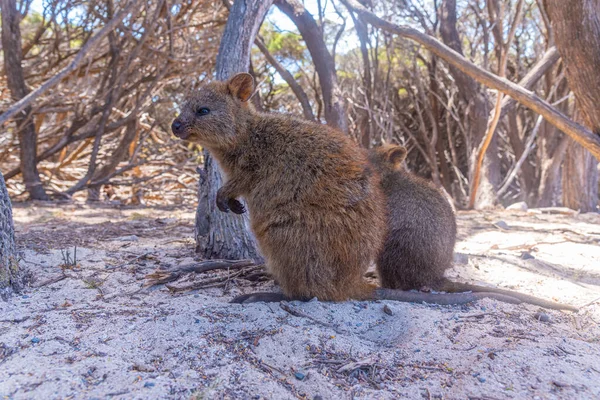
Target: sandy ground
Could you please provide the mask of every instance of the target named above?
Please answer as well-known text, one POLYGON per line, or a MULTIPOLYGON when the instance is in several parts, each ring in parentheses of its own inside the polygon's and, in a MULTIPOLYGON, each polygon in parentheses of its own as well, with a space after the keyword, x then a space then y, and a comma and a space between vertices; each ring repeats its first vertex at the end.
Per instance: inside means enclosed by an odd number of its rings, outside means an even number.
POLYGON ((554 215, 534 210, 460 214, 457 264, 447 274, 452 278, 497 286, 583 307, 578 313, 543 310, 532 305, 510 305, 487 299, 467 306, 438 306, 419 304, 351 301, 337 304, 324 302, 237 305, 227 304, 234 295, 273 288, 272 282, 256 269, 187 274, 171 284, 144 288, 145 276, 159 268, 172 268, 194 262, 193 209, 144 208, 124 209, 70 205, 24 205, 14 207, 17 238, 23 257, 22 263, 34 278, 31 290, 0 305, 0 397, 14 399, 292 399, 296 398, 321 399, 600 399, 600 305, 596 301, 600 296, 600 215, 554 215), (197 290, 184 290, 189 285, 204 286, 197 290))

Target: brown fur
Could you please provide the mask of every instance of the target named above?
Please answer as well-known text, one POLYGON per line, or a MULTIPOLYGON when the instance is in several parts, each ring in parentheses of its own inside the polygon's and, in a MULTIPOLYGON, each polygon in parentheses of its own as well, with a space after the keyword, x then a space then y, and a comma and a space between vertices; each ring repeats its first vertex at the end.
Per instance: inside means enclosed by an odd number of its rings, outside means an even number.
POLYGON ((401 167, 406 154, 406 148, 399 146, 389 145, 370 150, 369 155, 370 162, 381 175, 381 184, 388 203, 388 230, 383 248, 377 259, 377 267, 383 288, 376 291, 375 298, 411 302, 424 302, 440 304, 465 304, 487 297, 510 303, 528 303, 551 309, 562 309, 576 311, 576 307, 545 300, 524 294, 492 287, 486 287, 451 281, 444 277, 444 271, 451 266, 456 235, 456 222, 453 209, 443 193, 437 189, 429 182, 410 174, 401 167), (440 294, 405 291, 411 289, 421 289, 425 287, 450 293, 440 294))
POLYGON ((179 117, 173 122, 173 131, 178 137, 198 143, 207 148, 219 163, 229 180, 219 191, 217 202, 221 210, 245 211, 234 198, 243 197, 249 210, 251 225, 269 270, 289 298, 302 299, 317 297, 322 300, 342 301, 351 298, 372 298, 373 287, 364 281, 363 274, 376 256, 382 244, 385 227, 385 201, 382 195, 377 174, 370 168, 365 154, 345 134, 324 125, 310 122, 286 115, 257 113, 247 102, 253 91, 253 81, 249 74, 238 74, 226 82, 214 82, 204 86, 186 102, 179 117), (197 115, 202 107, 210 109, 207 115, 197 115))
POLYGON ((388 231, 383 248, 377 259, 377 266, 382 286, 386 288, 408 290, 426 287, 439 289, 444 279, 444 271, 451 266, 456 236, 456 223, 453 209, 442 193, 429 182, 409 173, 402 168, 402 163, 406 155, 406 149, 400 146, 388 145, 369 150, 369 158, 374 167, 381 175, 381 184, 388 203, 388 231))

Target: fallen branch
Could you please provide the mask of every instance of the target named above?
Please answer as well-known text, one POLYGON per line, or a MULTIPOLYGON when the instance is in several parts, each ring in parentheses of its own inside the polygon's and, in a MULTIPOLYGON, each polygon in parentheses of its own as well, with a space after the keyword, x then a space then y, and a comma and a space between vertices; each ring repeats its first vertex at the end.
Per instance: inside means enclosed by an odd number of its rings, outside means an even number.
POLYGON ((362 360, 351 362, 344 365, 337 369, 337 373, 351 372, 358 369, 371 368, 378 363, 377 362, 374 357, 369 357, 362 360))
POLYGON ((306 318, 320 325, 337 330, 339 329, 335 325, 319 320, 303 311, 293 307, 286 301, 280 301, 280 308, 292 315, 298 317, 306 318))
POLYGON ((34 285, 31 287, 38 288, 49 285, 55 283, 56 283, 65 279, 69 277, 68 276, 64 274, 61 274, 61 275, 46 280, 34 285))
POLYGON ((253 273, 257 270, 262 268, 262 266, 257 266, 248 270, 241 270, 231 274, 210 279, 204 280, 198 282, 194 282, 190 285, 182 286, 164 285, 172 292, 179 292, 195 290, 207 288, 223 286, 232 279, 240 276, 245 273, 253 273))
POLYGON ((224 269, 228 270, 245 268, 251 266, 258 266, 252 260, 210 260, 199 263, 185 264, 169 270, 157 270, 149 274, 144 278, 148 281, 143 286, 148 287, 175 281, 182 275, 186 273, 202 273, 214 270, 224 269))

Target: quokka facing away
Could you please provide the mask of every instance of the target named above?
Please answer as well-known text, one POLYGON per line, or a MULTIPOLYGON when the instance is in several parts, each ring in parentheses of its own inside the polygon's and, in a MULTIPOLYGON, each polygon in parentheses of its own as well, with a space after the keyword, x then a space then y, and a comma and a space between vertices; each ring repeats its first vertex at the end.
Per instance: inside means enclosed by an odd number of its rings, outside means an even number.
POLYGON ((369 160, 381 175, 381 185, 388 205, 387 222, 387 233, 382 250, 377 259, 377 269, 383 287, 404 290, 428 288, 439 289, 439 285, 444 281, 444 271, 451 266, 456 238, 456 222, 453 208, 441 192, 431 183, 404 170, 402 164, 406 156, 406 148, 395 145, 386 145, 369 150, 369 160))

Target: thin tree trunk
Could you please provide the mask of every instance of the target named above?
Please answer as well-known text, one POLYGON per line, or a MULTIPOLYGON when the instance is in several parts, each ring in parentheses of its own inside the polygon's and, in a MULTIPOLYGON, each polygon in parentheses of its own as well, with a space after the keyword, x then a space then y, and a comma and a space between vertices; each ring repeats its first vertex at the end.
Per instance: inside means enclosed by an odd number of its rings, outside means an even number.
POLYGON ((0 299, 6 300, 9 295, 13 292, 22 290, 23 282, 23 275, 19 269, 16 246, 14 240, 14 232, 11 203, 6 188, 3 175, 0 171, 0 299))
MULTIPOLYGON (((483 88, 473 79, 451 64, 449 70, 455 80, 463 101, 468 104, 469 112, 469 120, 468 133, 470 138, 469 145, 469 181, 473 183, 477 162, 478 150, 486 134, 490 109, 489 100, 483 88)), ((474 205, 476 209, 488 208, 494 205, 496 201, 496 191, 501 179, 500 172, 500 162, 497 151, 497 140, 494 136, 489 145, 486 156, 481 167, 479 185, 474 205)), ((442 39, 446 45, 462 55, 462 46, 456 25, 457 21, 456 8, 456 0, 444 0, 441 9, 441 21, 440 30, 442 39)))
POLYGON ((289 71, 278 62, 273 55, 271 55, 266 46, 260 38, 257 38, 255 43, 267 60, 275 69, 286 82, 301 104, 303 111, 304 118, 311 121, 315 120, 311 105, 307 94, 289 71))
MULTIPOLYGON (((565 72, 569 86, 576 99, 576 107, 580 115, 580 121, 600 137, 600 69, 600 0, 582 0, 576 1, 554 0, 546 0, 545 5, 555 37, 556 45, 565 65, 565 72)), ((593 158, 589 152, 573 142, 568 147, 563 170, 563 202, 565 206, 585 212, 596 211, 598 204, 598 161, 593 158)))
MULTIPOLYGON (((247 214, 239 216, 232 213, 223 213, 218 210, 215 203, 217 190, 223 183, 220 170, 217 164, 207 151, 204 151, 205 162, 204 171, 200 171, 199 202, 196 215, 196 251, 206 258, 241 259, 261 259, 255 241, 250 231, 247 214)), ((219 49, 216 66, 216 78, 223 81, 238 72, 248 72, 250 64, 250 52, 260 26, 268 10, 272 4, 272 0, 236 0, 231 9, 219 49)))
POLYGON ((558 137, 562 134, 555 128, 551 126, 547 126, 547 132, 542 135, 546 136, 553 135, 556 137, 543 137, 540 146, 543 155, 540 165, 540 175, 536 207, 548 207, 561 205, 562 203, 560 195, 562 190, 562 183, 561 168, 570 139, 566 136, 558 137))
MULTIPOLYGON (((571 139, 546 121, 542 121, 538 142, 538 167, 539 181, 537 191, 537 198, 535 204, 538 207, 562 206, 562 167, 564 158, 571 139)), ((570 91, 565 79, 561 79, 555 93, 550 99, 557 99, 565 97, 570 91)), ((547 93, 552 92, 553 81, 560 75, 561 68, 552 75, 546 76, 546 89, 547 93)), ((568 100, 557 106, 563 113, 568 114, 569 102, 568 100)), ((562 69, 565 64, 561 64, 562 69)))
POLYGON ((437 79, 437 57, 432 55, 430 64, 427 64, 428 70, 430 91, 429 100, 432 108, 431 112, 433 116, 431 123, 436 125, 435 131, 436 129, 438 136, 435 144, 437 155, 437 163, 440 167, 441 177, 441 182, 446 192, 451 193, 452 190, 451 185, 450 169, 447 162, 445 154, 445 147, 448 142, 445 132, 441 123, 442 117, 438 97, 440 89, 439 88, 439 83, 437 79))
POLYGON ((367 149, 371 147, 372 137, 374 130, 372 126, 373 122, 372 114, 373 106, 372 86, 371 66, 368 48, 368 25, 359 18, 356 18, 352 15, 356 30, 357 35, 359 39, 361 52, 363 63, 363 86, 365 90, 365 100, 366 110, 358 110, 359 120, 358 124, 360 131, 360 141, 363 147, 367 149))
MULTIPOLYGON (((334 60, 323 39, 321 30, 311 14, 307 11, 299 0, 277 0, 276 6, 292 20, 301 34, 311 55, 312 60, 318 75, 323 97, 324 115, 327 124, 343 131, 347 133, 348 128, 344 102, 338 86, 334 60)), ((271 1, 266 1, 266 3, 271 3, 271 1)))
MULTIPOLYGON (((517 109, 513 109, 508 112, 508 123, 507 134, 510 144, 513 149, 515 156, 515 161, 520 159, 525 151, 526 137, 520 137, 519 132, 517 109)), ((528 204, 532 204, 531 201, 532 194, 531 190, 535 183, 535 169, 531 164, 526 161, 521 165, 519 176, 519 180, 521 187, 522 200, 526 201, 528 204)))
MULTIPOLYGON (((17 102, 26 96, 29 92, 24 79, 22 64, 21 34, 19 24, 21 17, 17 9, 15 0, 1 0, 2 19, 2 43, 4 58, 4 65, 7 82, 13 101, 17 102)), ((40 179, 36 161, 37 143, 37 137, 31 107, 29 106, 14 116, 19 137, 20 153, 20 165, 25 186, 31 198, 35 200, 49 200, 40 179)))

